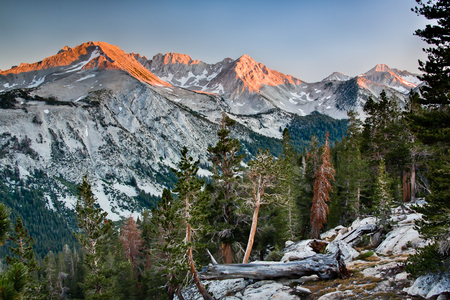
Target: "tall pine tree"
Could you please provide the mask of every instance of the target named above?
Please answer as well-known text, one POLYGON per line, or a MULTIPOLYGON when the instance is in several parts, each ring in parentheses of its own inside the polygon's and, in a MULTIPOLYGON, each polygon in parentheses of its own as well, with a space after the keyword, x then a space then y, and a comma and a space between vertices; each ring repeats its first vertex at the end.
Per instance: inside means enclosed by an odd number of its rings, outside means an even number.
POLYGON ((335 171, 331 163, 330 152, 330 148, 328 138, 329 136, 327 132, 325 144, 322 148, 323 150, 321 157, 322 163, 318 168, 314 176, 315 179, 314 184, 314 194, 312 203, 310 221, 311 219, 311 237, 315 239, 320 237, 320 230, 326 222, 329 208, 326 202, 330 201, 329 193, 333 192, 331 183, 334 179, 335 171))
POLYGON ((239 228, 238 223, 239 218, 236 215, 236 206, 238 188, 241 183, 238 175, 242 172, 241 162, 245 155, 238 154, 240 147, 239 140, 230 137, 231 129, 236 122, 224 113, 219 124, 220 128, 217 133, 218 139, 217 145, 208 148, 209 156, 209 160, 213 163, 214 169, 214 174, 213 176, 215 192, 213 197, 214 202, 213 208, 216 208, 217 214, 213 222, 215 230, 215 235, 219 237, 221 244, 220 254, 224 263, 229 264, 233 262, 233 254, 232 245, 238 235, 237 230, 239 228))
POLYGON ((88 299, 114 299, 114 289, 115 279, 109 271, 104 263, 105 256, 103 245, 107 240, 112 229, 112 222, 106 218, 108 214, 98 207, 97 200, 93 195, 91 185, 84 175, 82 184, 78 187, 79 195, 76 205, 76 217, 80 231, 74 234, 80 244, 86 251, 84 262, 88 270, 87 274, 82 285, 83 286, 84 296, 88 299))
POLYGON ((194 282, 204 299, 209 300, 213 299, 208 293, 201 281, 196 267, 193 254, 194 248, 194 235, 196 228, 194 228, 195 223, 199 222, 199 218, 202 218, 195 211, 201 211, 201 208, 196 206, 198 198, 198 194, 204 182, 197 177, 199 160, 194 162, 192 157, 188 156, 188 151, 185 146, 181 151, 181 160, 178 165, 178 170, 174 170, 178 178, 177 182, 173 191, 178 194, 178 201, 182 202, 181 211, 185 228, 185 233, 184 244, 186 248, 186 256, 188 263, 194 282))
MULTIPOLYGON (((413 273, 416 267, 419 270, 426 269, 430 264, 429 257, 438 257, 438 265, 448 265, 450 261, 450 248, 447 241, 450 237, 450 226, 448 215, 450 211, 450 148, 450 12, 450 2, 446 0, 438 0, 428 1, 416 0, 418 5, 413 10, 418 15, 423 15, 426 19, 436 21, 433 25, 429 24, 423 29, 416 30, 415 34, 431 46, 423 50, 427 53, 427 62, 418 61, 423 75, 419 77, 426 84, 420 89, 421 97, 415 97, 412 104, 413 108, 408 116, 408 120, 412 131, 418 139, 434 153, 426 162, 428 172, 425 174, 430 192, 426 197, 428 205, 418 209, 423 215, 424 221, 421 225, 421 233, 426 237, 431 239, 436 243, 418 252, 417 256, 410 258, 410 269, 413 273), (420 269, 420 265, 426 267, 420 269)), ((416 276, 421 275, 415 271, 416 276)))

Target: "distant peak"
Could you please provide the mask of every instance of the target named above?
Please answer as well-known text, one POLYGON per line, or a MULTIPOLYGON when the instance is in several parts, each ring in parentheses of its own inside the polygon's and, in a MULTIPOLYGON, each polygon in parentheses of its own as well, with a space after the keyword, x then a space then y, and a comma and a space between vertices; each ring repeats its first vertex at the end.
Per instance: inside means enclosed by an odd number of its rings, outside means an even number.
POLYGON ((385 72, 394 71, 390 67, 385 64, 377 64, 376 66, 367 72, 361 75, 370 75, 377 72, 385 72))
POLYGON ((253 58, 246 54, 242 55, 239 59, 238 57, 237 62, 245 62, 256 63, 253 58))
POLYGON ((39 62, 31 64, 22 63, 19 67, 2 72, 2 76, 10 73, 17 74, 22 72, 26 72, 57 68, 64 68, 66 72, 72 72, 87 68, 97 67, 104 69, 120 69, 126 71, 132 76, 139 80, 153 85, 164 86, 171 85, 161 80, 145 68, 131 55, 127 54, 117 46, 102 42, 95 42, 91 41, 77 46, 73 48, 66 46, 55 55, 46 58, 39 62), (72 68, 65 68, 66 66, 72 66, 72 68), (82 66, 76 68, 73 66, 82 66))
POLYGON ((344 74, 339 72, 333 72, 332 74, 322 80, 323 81, 346 81, 350 79, 350 76, 344 74))
POLYGON ((63 47, 58 53, 58 54, 71 50, 72 48, 66 45, 66 46, 63 47))
POLYGON ((196 60, 194 61, 189 55, 171 52, 164 54, 164 61, 163 59, 164 64, 184 64, 188 65, 191 64, 196 64, 200 61, 196 60))

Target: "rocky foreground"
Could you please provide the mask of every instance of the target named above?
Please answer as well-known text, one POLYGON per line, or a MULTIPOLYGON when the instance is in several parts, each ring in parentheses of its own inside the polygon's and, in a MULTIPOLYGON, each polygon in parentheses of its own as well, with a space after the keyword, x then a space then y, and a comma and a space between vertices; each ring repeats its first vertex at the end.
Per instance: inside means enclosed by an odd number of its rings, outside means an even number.
MULTIPOLYGON (((353 275, 348 279, 338 279, 324 280, 315 275, 291 279, 264 280, 260 281, 242 278, 225 280, 203 281, 209 292, 215 299, 232 300, 281 299, 318 299, 322 300, 345 299, 450 299, 450 279, 443 275, 437 275, 419 278, 415 281, 409 279, 403 265, 408 256, 426 243, 414 228, 414 222, 422 217, 411 209, 411 203, 404 207, 395 209, 391 218, 393 226, 387 233, 380 229, 376 224, 376 218, 370 217, 356 220, 349 228, 339 226, 321 235, 321 240, 307 240, 296 242, 287 242, 286 248, 282 252, 281 262, 300 260, 321 253, 335 253, 339 248, 344 256, 347 268, 353 275)), ((202 299, 194 285, 183 291, 184 299, 202 299)), ((421 205, 420 201, 414 204, 421 205)))

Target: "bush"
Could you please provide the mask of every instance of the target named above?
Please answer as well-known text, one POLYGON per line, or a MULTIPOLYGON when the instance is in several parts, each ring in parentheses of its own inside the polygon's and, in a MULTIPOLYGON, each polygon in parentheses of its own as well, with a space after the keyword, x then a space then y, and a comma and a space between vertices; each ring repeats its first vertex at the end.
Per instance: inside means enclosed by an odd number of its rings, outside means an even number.
POLYGON ((450 257, 442 255, 438 251, 436 242, 419 249, 415 255, 410 255, 407 260, 405 264, 405 271, 409 273, 411 278, 415 279, 423 275, 426 275, 432 273, 441 274, 447 271, 450 264, 450 257))

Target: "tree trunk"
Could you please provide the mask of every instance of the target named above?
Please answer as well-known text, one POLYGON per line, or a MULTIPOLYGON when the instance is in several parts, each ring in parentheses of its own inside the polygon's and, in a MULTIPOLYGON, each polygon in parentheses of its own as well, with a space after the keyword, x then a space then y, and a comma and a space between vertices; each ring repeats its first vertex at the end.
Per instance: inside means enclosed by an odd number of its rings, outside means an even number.
POLYGON ((411 166, 411 179, 410 177, 411 183, 411 200, 414 200, 415 198, 415 186, 416 174, 415 165, 414 162, 411 166))
POLYGON ((205 300, 215 300, 208 293, 206 289, 202 283, 198 274, 197 270, 196 270, 193 258, 192 247, 188 247, 188 259, 190 267, 190 270, 193 276, 194 282, 196 285, 199 291, 202 295, 205 300))
POLYGON ((345 265, 341 252, 339 251, 335 254, 329 255, 317 254, 302 260, 284 263, 269 264, 265 263, 222 265, 209 265, 206 270, 199 274, 202 279, 211 280, 217 279, 219 280, 241 278, 260 280, 266 280, 280 278, 299 278, 303 276, 308 276, 316 274, 323 279, 344 278, 348 278, 350 274, 345 265))
POLYGON ((249 236, 249 238, 245 254, 243 261, 243 264, 247 264, 248 262, 249 257, 251 253, 252 248, 254 241, 254 237, 256 232, 258 217, 258 216, 260 208, 259 200, 254 210, 251 229, 249 236))
POLYGON ((221 249, 220 254, 225 264, 232 264, 233 252, 232 248, 230 243, 224 243, 221 245, 221 249))

